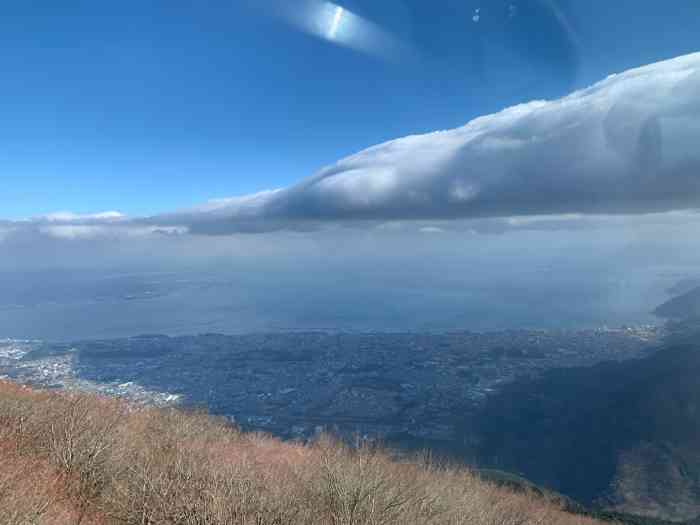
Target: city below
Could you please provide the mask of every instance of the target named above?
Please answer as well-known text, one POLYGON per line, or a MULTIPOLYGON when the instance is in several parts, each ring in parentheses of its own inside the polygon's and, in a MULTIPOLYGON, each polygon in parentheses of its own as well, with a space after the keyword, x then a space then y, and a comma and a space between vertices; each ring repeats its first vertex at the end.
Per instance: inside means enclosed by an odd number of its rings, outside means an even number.
POLYGON ((663 328, 651 325, 560 331, 538 330, 512 330, 496 332, 402 333, 362 333, 300 332, 239 335, 208 334, 177 337, 149 335, 118 339, 55 343, 21 340, 0 340, 0 378, 45 388, 76 389, 125 398, 137 403, 165 406, 199 407, 226 418, 244 428, 264 431, 286 438, 306 439, 323 430, 347 437, 354 436, 413 444, 466 443, 470 434, 462 431, 470 416, 480 409, 485 399, 516 379, 536 378, 548 369, 591 366, 608 361, 621 361, 650 356, 663 335, 663 328))

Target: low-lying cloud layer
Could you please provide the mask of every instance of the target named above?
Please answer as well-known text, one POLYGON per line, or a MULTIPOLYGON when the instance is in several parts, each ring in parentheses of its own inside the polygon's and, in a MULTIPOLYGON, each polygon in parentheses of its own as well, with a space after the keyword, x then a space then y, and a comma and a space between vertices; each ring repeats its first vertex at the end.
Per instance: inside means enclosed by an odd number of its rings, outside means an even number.
POLYGON ((81 236, 119 230, 134 235, 146 233, 174 234, 186 232, 209 235, 279 231, 305 231, 338 224, 364 226, 396 221, 418 221, 423 233, 439 233, 440 227, 425 221, 452 222, 456 219, 470 219, 483 230, 562 227, 589 215, 646 214, 700 208, 700 52, 614 75, 591 87, 554 101, 535 101, 473 120, 461 128, 393 140, 347 157, 290 187, 214 201, 188 210, 144 218, 128 219, 114 212, 95 216, 52 215, 21 222, 0 222, 0 240, 12 230, 27 228, 60 236, 81 236), (538 216, 556 216, 553 222, 538 216))
POLYGON ((591 87, 555 101, 536 101, 476 119, 458 129, 408 137, 378 145, 342 160, 292 187, 213 202, 193 210, 149 218, 145 223, 187 226, 193 233, 214 234, 314 228, 322 222, 345 221, 430 220, 560 214, 635 214, 695 208, 700 205, 700 52, 615 75, 591 87))

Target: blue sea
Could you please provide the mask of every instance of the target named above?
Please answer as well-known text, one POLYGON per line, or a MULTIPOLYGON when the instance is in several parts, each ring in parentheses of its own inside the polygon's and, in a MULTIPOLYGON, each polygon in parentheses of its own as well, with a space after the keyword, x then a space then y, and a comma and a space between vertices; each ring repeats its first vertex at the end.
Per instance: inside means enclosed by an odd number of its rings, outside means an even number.
POLYGON ((461 330, 485 331, 520 328, 571 328, 613 326, 661 322, 649 313, 669 297, 668 288, 693 273, 691 268, 655 267, 613 272, 590 268, 531 267, 516 269, 504 267, 466 268, 427 277, 424 272, 356 271, 345 274, 316 272, 268 275, 214 270, 118 272, 113 271, 8 273, 0 274, 0 338, 32 338, 57 341, 117 337, 149 333, 176 335, 214 332, 231 333, 289 330, 391 331, 438 331, 461 330))

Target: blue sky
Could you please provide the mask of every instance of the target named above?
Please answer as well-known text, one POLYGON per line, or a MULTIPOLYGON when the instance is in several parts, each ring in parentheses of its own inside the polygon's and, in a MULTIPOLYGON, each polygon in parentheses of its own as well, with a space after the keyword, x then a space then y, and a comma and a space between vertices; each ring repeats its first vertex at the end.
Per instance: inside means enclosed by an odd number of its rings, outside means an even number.
POLYGON ((85 213, 116 209, 131 215, 158 213, 216 198, 288 185, 347 155, 392 138, 462 125, 476 116, 536 98, 555 98, 618 71, 698 50, 699 2, 690 0, 660 3, 627 0, 574 2, 550 0, 477 1, 355 0, 339 4, 402 40, 412 53, 390 61, 342 47, 305 33, 242 2, 60 2, 27 2, 5 7, 0 22, 0 75, 0 189, 3 209, 0 218, 12 219, 63 210, 85 213))

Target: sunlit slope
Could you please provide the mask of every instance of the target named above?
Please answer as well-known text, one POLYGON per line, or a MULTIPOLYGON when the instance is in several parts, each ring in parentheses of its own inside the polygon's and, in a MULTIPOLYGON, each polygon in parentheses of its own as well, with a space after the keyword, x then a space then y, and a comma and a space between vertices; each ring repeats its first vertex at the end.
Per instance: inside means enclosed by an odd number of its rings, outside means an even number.
POLYGON ((242 433, 205 415, 169 410, 137 409, 122 402, 80 394, 39 392, 0 382, 0 523, 5 524, 166 524, 450 524, 592 524, 592 519, 564 513, 557 505, 531 493, 510 491, 482 481, 464 469, 436 467, 424 460, 396 461, 388 453, 368 446, 353 450, 323 437, 309 445, 282 442, 262 435, 242 433))

